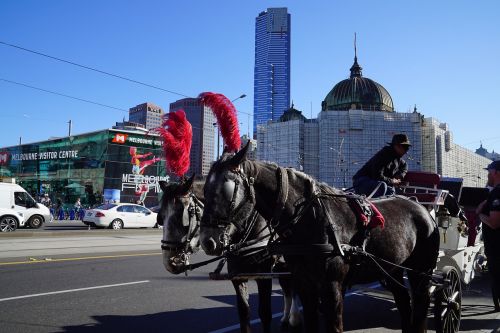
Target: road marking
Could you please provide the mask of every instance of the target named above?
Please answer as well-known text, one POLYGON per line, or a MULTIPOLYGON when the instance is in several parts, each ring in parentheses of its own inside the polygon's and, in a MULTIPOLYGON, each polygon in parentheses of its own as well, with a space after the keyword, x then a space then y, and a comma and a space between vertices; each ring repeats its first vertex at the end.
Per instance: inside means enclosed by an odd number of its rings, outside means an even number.
POLYGON ((144 280, 142 281, 130 282, 126 283, 107 285, 90 287, 66 290, 57 291, 44 293, 35 294, 19 296, 0 299, 0 302, 19 299, 35 297, 50 295, 66 293, 81 291, 89 290, 106 288, 131 285, 145 283, 151 282, 148 280, 144 280))
MULTIPOLYGON (((237 324, 209 332, 207 333, 225 333, 240 329, 240 324, 237 324)), ((369 285, 362 289, 372 289, 377 288, 381 286, 379 283, 374 283, 376 284, 369 285)), ((359 290, 353 290, 345 295, 345 299, 346 298, 353 295, 358 295, 359 290)), ((279 312, 272 315, 273 320, 274 319, 283 316, 283 312, 279 312)), ((255 319, 250 321, 250 325, 252 325, 260 323, 260 319, 255 319)), ((302 306, 298 308, 302 311, 302 306)))
POLYGON ((84 257, 70 258, 62 258, 56 259, 48 258, 31 260, 34 258, 30 258, 30 260, 26 261, 10 262, 6 262, 0 263, 0 266, 15 265, 21 264, 44 263, 49 263, 67 261, 87 260, 94 259, 104 259, 115 258, 128 257, 143 256, 160 255, 163 253, 156 253, 134 254, 115 255, 99 256, 84 257))

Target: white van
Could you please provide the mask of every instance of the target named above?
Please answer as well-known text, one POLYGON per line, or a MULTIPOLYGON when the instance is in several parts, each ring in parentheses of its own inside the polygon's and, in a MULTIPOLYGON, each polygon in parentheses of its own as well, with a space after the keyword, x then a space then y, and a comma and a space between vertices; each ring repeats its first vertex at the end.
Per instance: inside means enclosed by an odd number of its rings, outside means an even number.
POLYGON ((6 183, 0 183, 0 208, 9 208, 21 213, 24 217, 24 221, 20 222, 20 227, 27 226, 34 228, 40 228, 44 222, 48 222, 52 220, 52 217, 49 209, 45 206, 36 202, 22 187, 16 184, 6 183))
POLYGON ((22 223, 24 223, 24 219, 22 214, 12 209, 2 208, 0 208, 0 232, 11 232, 16 230, 18 226, 22 223))

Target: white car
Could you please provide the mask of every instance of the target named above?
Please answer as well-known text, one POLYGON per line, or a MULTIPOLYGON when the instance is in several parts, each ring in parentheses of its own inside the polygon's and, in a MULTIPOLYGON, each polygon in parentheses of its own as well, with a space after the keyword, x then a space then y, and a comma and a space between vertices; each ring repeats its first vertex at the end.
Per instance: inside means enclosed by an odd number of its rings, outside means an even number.
POLYGON ((83 219, 83 223, 87 225, 99 227, 108 227, 116 230, 124 228, 151 228, 156 226, 157 214, 146 208, 140 205, 124 203, 112 203, 108 204, 104 204, 96 208, 89 210, 87 210, 83 219))
POLYGON ((0 232, 11 232, 16 230, 18 226, 22 225, 21 224, 24 220, 23 214, 13 209, 5 208, 0 208, 0 232))

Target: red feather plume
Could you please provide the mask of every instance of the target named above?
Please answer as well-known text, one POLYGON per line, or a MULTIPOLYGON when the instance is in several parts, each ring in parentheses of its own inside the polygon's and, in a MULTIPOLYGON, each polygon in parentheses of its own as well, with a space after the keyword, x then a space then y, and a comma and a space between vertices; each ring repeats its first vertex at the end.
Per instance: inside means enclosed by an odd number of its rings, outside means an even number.
POLYGON ((189 168, 190 162, 190 152, 192 141, 192 127, 187 119, 184 110, 179 110, 164 115, 162 127, 158 128, 157 130, 163 139, 163 147, 168 168, 179 177, 183 176, 189 168))
POLYGON ((238 122, 236 110, 232 102, 227 97, 222 94, 210 92, 204 92, 199 95, 199 97, 203 103, 211 108, 217 120, 221 134, 229 151, 236 151, 240 149, 241 143, 239 132, 238 122))

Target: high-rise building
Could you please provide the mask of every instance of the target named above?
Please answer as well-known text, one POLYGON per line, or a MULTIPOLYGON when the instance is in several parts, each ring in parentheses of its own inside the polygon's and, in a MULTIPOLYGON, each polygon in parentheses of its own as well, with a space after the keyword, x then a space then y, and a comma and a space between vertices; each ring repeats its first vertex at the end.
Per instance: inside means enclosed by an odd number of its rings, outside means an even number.
POLYGON ((197 177, 206 176, 210 169, 211 164, 214 160, 214 139, 216 128, 215 130, 214 124, 216 121, 211 109, 200 102, 199 98, 184 98, 170 104, 170 112, 176 111, 181 109, 185 111, 187 119, 191 124, 193 133, 192 145, 190 155, 190 167, 187 173, 190 175, 194 173, 197 177))
POLYGON ((144 125, 147 129, 151 129, 160 127, 162 122, 162 117, 164 113, 162 108, 152 103, 146 102, 148 103, 143 103, 129 109, 129 122, 138 123, 144 125))
POLYGON ((286 8, 268 8, 267 11, 261 12, 256 19, 255 40, 254 94, 254 123, 253 128, 255 134, 257 131, 257 125, 266 123, 270 120, 277 121, 282 114, 290 107, 290 63, 291 19, 286 8))

